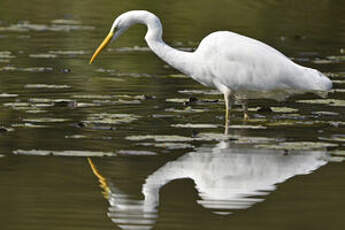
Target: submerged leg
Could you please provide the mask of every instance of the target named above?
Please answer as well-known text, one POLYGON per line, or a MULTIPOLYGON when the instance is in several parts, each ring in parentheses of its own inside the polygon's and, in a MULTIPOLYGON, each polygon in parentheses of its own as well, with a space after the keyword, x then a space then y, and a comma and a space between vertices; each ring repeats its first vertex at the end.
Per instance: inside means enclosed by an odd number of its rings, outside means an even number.
POLYGON ((228 131, 230 123, 230 112, 231 108, 230 95, 228 93, 224 93, 225 110, 225 129, 224 134, 227 135, 228 135, 228 131))
POLYGON ((247 101, 243 101, 242 106, 243 110, 244 118, 245 121, 249 120, 248 110, 248 106, 247 101))

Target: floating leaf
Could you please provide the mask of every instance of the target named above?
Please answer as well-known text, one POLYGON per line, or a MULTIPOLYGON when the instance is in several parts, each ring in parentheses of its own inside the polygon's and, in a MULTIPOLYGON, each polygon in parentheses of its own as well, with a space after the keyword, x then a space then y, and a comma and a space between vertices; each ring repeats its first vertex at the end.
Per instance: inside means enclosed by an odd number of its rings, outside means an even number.
POLYGON ((111 99, 114 97, 110 95, 73 95, 72 98, 85 99, 111 99))
POLYGON ((87 119, 88 120, 82 121, 86 123, 105 124, 117 124, 130 123, 138 119, 139 117, 140 116, 129 114, 115 114, 101 113, 99 114, 92 114, 87 117, 87 119))
POLYGON ((329 147, 334 147, 338 146, 337 144, 322 142, 285 142, 281 143, 272 145, 264 145, 266 144, 261 145, 257 145, 254 147, 271 149, 284 150, 304 150, 323 149, 329 147))
POLYGON ((56 156, 62 156, 81 157, 97 157, 112 156, 116 156, 116 154, 111 152, 103 152, 83 151, 76 151, 72 150, 64 151, 42 150, 23 150, 19 149, 12 152, 15 154, 20 155, 30 155, 49 156, 49 155, 56 156))
POLYGON ((328 152, 333 155, 340 156, 345 156, 345 150, 336 150, 328 152))
POLYGON ((186 137, 174 135, 139 135, 137 136, 127 136, 125 139, 133 141, 138 141, 149 140, 153 139, 154 141, 161 142, 187 142, 195 140, 195 139, 190 137, 186 137))
POLYGON ((238 140, 235 140, 234 143, 239 144, 260 144, 276 142, 277 140, 273 138, 263 137, 238 137, 238 140))
POLYGON ((32 106, 28 103, 24 102, 15 102, 11 103, 4 103, 3 105, 6 107, 28 107, 32 106))
POLYGON ((187 94, 196 94, 211 95, 218 95, 223 94, 217 90, 181 90, 177 92, 180 92, 178 93, 187 94))
POLYGON ((337 156, 332 156, 327 159, 329 162, 334 162, 339 163, 345 161, 345 157, 337 156))
POLYGON ((61 118, 49 118, 45 117, 47 118, 34 118, 28 119, 24 119, 22 120, 26 122, 41 123, 51 123, 64 122, 69 121, 69 119, 61 118))
POLYGON ((334 80, 331 82, 338 84, 345 84, 345 80, 334 80))
POLYGON ((68 19, 54 19, 56 20, 52 20, 51 23, 54 24, 67 24, 74 25, 81 24, 81 22, 76 20, 68 19))
POLYGON ((10 125, 13 127, 24 128, 45 128, 49 126, 45 125, 40 125, 29 123, 16 123, 18 124, 14 124, 10 125))
POLYGON ((190 144, 186 143, 181 143, 168 142, 164 143, 137 143, 137 145, 147 146, 151 146, 161 148, 170 149, 168 150, 183 149, 194 148, 194 146, 190 144))
POLYGON ((334 93, 345 93, 345 89, 332 89, 331 92, 334 93))
POLYGON ((41 113, 45 113, 49 111, 41 109, 35 108, 31 108, 33 109, 29 109, 25 111, 27 113, 34 114, 41 113))
POLYGON ((149 151, 145 151, 129 150, 121 150, 117 152, 117 154, 122 155, 157 155, 157 153, 149 151))
POLYGON ((0 51, 0 59, 10 59, 15 58, 15 56, 11 54, 13 53, 10 51, 0 51))
POLYGON ((1 93, 0 96, 0 98, 7 98, 14 97, 18 97, 18 94, 11 94, 5 93, 1 93))
POLYGON ((50 67, 35 67, 23 68, 11 66, 6 66, 1 68, 0 67, 0 71, 14 71, 31 72, 50 72, 54 69, 50 67))
POLYGON ((30 54, 29 57, 32 58, 57 58, 57 55, 53 54, 30 54))
POLYGON ((272 112, 279 113, 289 113, 298 112, 298 109, 286 107, 272 107, 270 108, 274 111, 272 112))
POLYGON ((10 132, 15 130, 13 128, 1 127, 0 125, 0 133, 5 132, 10 132))
POLYGON ((184 103, 190 101, 188 99, 184 98, 170 98, 166 99, 166 102, 180 103, 184 103))
POLYGON ((328 59, 334 62, 345 62, 345 56, 341 55, 339 56, 327 56, 327 60, 328 59))
POLYGON ((328 138, 324 137, 319 137, 320 140, 329 141, 341 142, 345 142, 345 136, 343 135, 332 135, 332 136, 328 138))
POLYGON ((345 106, 345 100, 333 99, 314 99, 312 100, 300 100, 296 101, 299 103, 314 104, 323 104, 331 106, 345 106))
POLYGON ((260 125, 230 125, 229 129, 266 129, 267 127, 260 125))
POLYGON ((92 30, 95 28, 92 26, 72 25, 55 24, 51 25, 37 24, 32 24, 28 21, 24 21, 24 22, 17 24, 13 24, 9 26, 5 27, 0 27, 0 31, 7 31, 20 32, 39 31, 61 31, 66 32, 73 31, 88 30, 92 30))
POLYGON ((43 88, 52 89, 64 89, 71 88, 71 86, 65 85, 55 85, 39 84, 27 84, 23 87, 26 88, 30 88, 39 89, 43 88))
POLYGON ((312 113, 312 114, 319 115, 331 116, 335 116, 339 115, 339 113, 327 111, 315 111, 313 112, 312 113))
MULTIPOLYGON (((148 47, 145 47, 136 46, 132 47, 124 47, 116 48, 114 49, 118 52, 134 52, 138 51, 143 52, 151 51, 152 50, 148 47)), ((112 51, 114 50, 113 48, 109 48, 108 51, 112 51)))
POLYGON ((219 126, 212 124, 194 124, 188 123, 186 124, 174 124, 170 125, 173 127, 180 128, 216 128, 219 126))
POLYGON ((88 137, 84 135, 72 135, 70 136, 65 136, 66 139, 84 139, 88 137))
POLYGON ((170 74, 172 75, 168 75, 165 77, 176 78, 188 78, 188 76, 181 74, 170 74))
POLYGON ((187 107, 183 109, 179 109, 171 108, 165 109, 166 112, 184 113, 200 113, 208 111, 207 109, 195 109, 191 107, 187 107))
POLYGON ((90 53, 90 52, 82 50, 73 50, 75 51, 67 50, 57 50, 55 51, 49 51, 50 54, 65 55, 69 56, 82 55, 86 55, 90 53))

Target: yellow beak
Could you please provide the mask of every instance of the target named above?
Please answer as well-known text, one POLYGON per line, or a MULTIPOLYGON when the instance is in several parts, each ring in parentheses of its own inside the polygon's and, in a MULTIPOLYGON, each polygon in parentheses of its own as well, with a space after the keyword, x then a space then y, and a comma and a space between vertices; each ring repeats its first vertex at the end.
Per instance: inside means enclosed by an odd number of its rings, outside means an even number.
POLYGON ((89 64, 92 64, 94 60, 97 56, 107 45, 111 40, 114 34, 113 32, 109 32, 109 33, 104 40, 99 46, 95 52, 94 53, 91 59, 90 60, 89 64))

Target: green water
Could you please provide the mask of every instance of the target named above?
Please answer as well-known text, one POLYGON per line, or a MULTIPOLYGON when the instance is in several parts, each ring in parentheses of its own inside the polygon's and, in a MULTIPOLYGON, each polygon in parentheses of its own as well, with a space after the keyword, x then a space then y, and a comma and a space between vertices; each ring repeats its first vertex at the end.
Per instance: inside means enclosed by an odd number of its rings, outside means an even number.
POLYGON ((0 5, 0 224, 3 230, 38 229, 262 229, 344 229, 345 185, 344 157, 345 153, 345 28, 345 3, 341 1, 182 1, 41 1, 13 1, 3 0, 0 5), (181 49, 193 50, 204 36, 216 30, 231 30, 260 40, 278 49, 300 64, 318 69, 330 77, 335 85, 325 100, 312 95, 297 96, 284 103, 265 100, 251 100, 249 104, 251 120, 244 123, 240 106, 234 106, 229 136, 224 136, 224 107, 222 96, 186 77, 168 66, 147 49, 144 39, 145 27, 138 25, 133 27, 101 54, 93 65, 88 64, 91 55, 108 31, 116 16, 130 9, 148 9, 161 18, 164 29, 164 39, 168 44, 181 49), (258 109, 264 105, 272 107, 271 113, 262 112, 258 109), (185 106, 190 97, 197 97, 200 101, 185 106))

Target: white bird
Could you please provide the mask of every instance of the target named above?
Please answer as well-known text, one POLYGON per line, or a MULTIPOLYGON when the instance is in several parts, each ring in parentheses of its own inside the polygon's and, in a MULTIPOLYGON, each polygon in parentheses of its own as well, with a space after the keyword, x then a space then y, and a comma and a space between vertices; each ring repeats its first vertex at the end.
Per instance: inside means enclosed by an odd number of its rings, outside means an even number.
POLYGON ((166 44, 162 39, 162 25, 158 17, 150 12, 143 10, 133 10, 122 14, 115 19, 108 35, 94 53, 90 61, 90 65, 99 53, 104 49, 109 42, 114 40, 118 37, 131 26, 138 23, 146 25, 148 29, 145 38, 148 45, 155 54, 171 66, 183 73, 189 76, 203 85, 216 88, 224 95, 225 107, 225 133, 227 133, 229 122, 229 113, 233 99, 239 99, 243 102, 244 118, 248 119, 246 99, 255 98, 272 98, 277 100, 281 100, 292 94, 296 93, 326 91, 332 88, 332 84, 331 80, 317 70, 310 68, 304 67, 295 63, 275 49, 257 40, 229 31, 223 31, 213 32, 203 39, 197 49, 193 52, 187 52, 175 49, 166 44))

